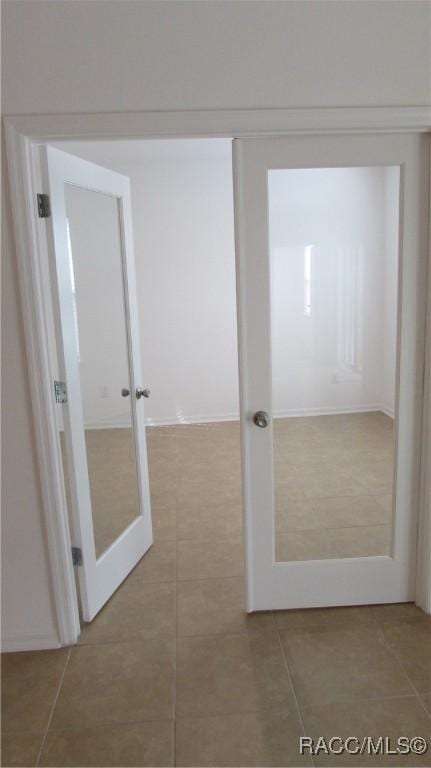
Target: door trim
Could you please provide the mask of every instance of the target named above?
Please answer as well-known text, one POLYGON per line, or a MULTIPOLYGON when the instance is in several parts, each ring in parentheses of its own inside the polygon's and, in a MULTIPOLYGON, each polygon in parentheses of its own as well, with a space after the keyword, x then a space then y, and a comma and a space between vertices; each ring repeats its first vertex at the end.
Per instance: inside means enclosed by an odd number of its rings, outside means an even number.
POLYGON ((416 579, 416 602, 426 613, 431 613, 431 152, 430 154, 429 182, 429 218, 428 241, 428 266, 427 287, 426 291, 427 299, 425 327, 425 347, 423 397, 421 458, 419 496, 418 523, 417 570, 416 579))
POLYGON ((80 624, 77 593, 71 555, 71 542, 62 468, 59 452, 54 398, 52 394, 53 377, 50 355, 49 336, 45 309, 46 293, 43 263, 45 248, 43 228, 35 213, 35 194, 42 189, 40 173, 31 140, 12 129, 7 129, 7 151, 19 279, 27 357, 29 387, 33 413, 37 455, 40 477, 53 599, 56 612, 58 636, 58 645, 68 645, 76 643, 80 633, 80 624))
POLYGON ((135 112, 33 115, 13 115, 5 117, 5 123, 14 127, 22 135, 40 142, 72 140, 91 140, 155 138, 216 137, 239 138, 297 133, 354 132, 429 132, 431 128, 431 105, 418 106, 374 107, 274 108, 252 109, 160 110, 135 112))
MULTIPOLYGON (((322 133, 431 132, 431 108, 427 106, 400 107, 311 108, 290 109, 151 111, 135 113, 27 115, 7 116, 4 120, 11 200, 30 389, 47 541, 47 549, 55 611, 57 618, 59 645, 76 644, 80 629, 77 594, 71 556, 71 545, 56 429, 54 400, 51 395, 52 379, 45 302, 44 276, 45 236, 43 223, 37 218, 35 205, 36 193, 43 191, 37 154, 37 144, 66 140, 90 140, 156 138, 253 137, 288 134, 322 133)), ((416 601, 426 612, 431 613, 431 500, 429 435, 431 427, 431 386, 430 355, 428 351, 425 396, 423 406, 423 441, 421 503, 419 513, 419 529, 421 533, 421 545, 418 555, 416 601)), ((431 347, 431 281, 429 279, 426 348, 431 347)), ((244 362, 240 351, 240 370, 244 362)))

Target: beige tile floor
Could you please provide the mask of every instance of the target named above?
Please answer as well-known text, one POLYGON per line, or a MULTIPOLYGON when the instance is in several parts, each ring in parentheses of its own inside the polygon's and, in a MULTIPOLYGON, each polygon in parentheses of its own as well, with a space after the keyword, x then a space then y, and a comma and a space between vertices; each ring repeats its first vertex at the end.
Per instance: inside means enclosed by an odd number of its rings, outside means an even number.
POLYGON ((96 554, 98 558, 109 547, 128 525, 135 519, 139 512, 139 505, 134 440, 131 428, 86 430, 85 433, 94 527, 96 554))
MULTIPOLYGON (((388 554, 390 546, 390 520, 392 508, 393 440, 393 420, 380 412, 276 420, 274 427, 274 451, 276 526, 276 560, 290 560, 388 554)), ((214 536, 222 522, 213 523, 215 502, 224 508, 223 518, 226 526, 223 536, 242 535, 239 508, 240 489, 238 424, 213 425, 149 430, 153 450, 152 477, 154 487, 163 486, 167 506, 178 503, 186 507, 187 513, 180 521, 180 530, 186 538, 193 538, 190 528, 202 526, 214 536), (226 460, 219 465, 200 454, 203 433, 208 435, 216 456, 224 451, 226 460), (169 446, 184 446, 179 477, 177 459, 169 446), (162 452, 157 446, 161 438, 164 446, 162 452), (199 460, 196 464, 193 457, 197 451, 199 460), (230 503, 237 511, 231 514, 230 503), (208 505, 209 494, 213 504, 208 505)), ((101 554, 138 514, 137 481, 131 429, 85 430, 97 556, 101 554)))
MULTIPOLYGON (((137 477, 133 434, 131 428, 117 428, 115 429, 85 429, 85 437, 93 521, 96 556, 100 556, 136 517, 139 511, 137 477)), ((60 440, 62 452, 64 474, 66 481, 66 493, 69 506, 71 502, 68 481, 64 433, 60 431, 60 440)))
MULTIPOLYGON (((233 424, 210 426, 150 429, 149 446, 155 544, 90 626, 84 627, 78 647, 53 651, 3 655, 2 766, 294 766, 314 764, 297 753, 299 736, 431 735, 431 620, 412 604, 278 612, 247 616, 243 610, 242 555, 238 428, 233 424)), ((375 527, 373 503, 361 505, 358 499, 383 498, 390 490, 369 459, 358 449, 362 469, 369 465, 369 474, 361 473, 363 493, 351 494, 352 507, 340 502, 320 506, 317 522, 308 506, 307 529, 311 524, 357 522, 361 508, 364 527, 375 527)), ((422 757, 314 758, 315 765, 431 765, 431 753, 422 757)), ((304 500, 342 497, 300 495, 296 484, 294 498, 304 500)), ((348 423, 344 419, 345 445, 350 441, 348 423)), ((377 448, 383 440, 369 433, 377 448)), ((330 479, 326 490, 340 487, 330 479)))
POLYGON ((276 560, 319 559, 389 554, 391 532, 393 456, 393 420, 381 412, 284 419, 277 420, 274 425, 274 461, 276 524, 276 560))

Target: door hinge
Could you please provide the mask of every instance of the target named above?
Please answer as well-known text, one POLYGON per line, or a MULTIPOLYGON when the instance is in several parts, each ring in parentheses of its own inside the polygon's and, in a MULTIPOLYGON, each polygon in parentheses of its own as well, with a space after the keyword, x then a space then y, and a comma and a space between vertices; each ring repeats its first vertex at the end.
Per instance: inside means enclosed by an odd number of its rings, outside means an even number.
POLYGON ((37 193, 37 202, 38 214, 39 218, 46 218, 50 217, 51 213, 50 204, 50 199, 48 194, 42 193, 37 193))
POLYGON ((82 552, 81 548, 72 546, 71 550, 72 552, 72 560, 73 566, 82 566, 83 564, 83 559, 82 552))
POLYGON ((65 381, 54 380, 54 390, 56 403, 61 404, 66 403, 68 398, 67 397, 67 390, 65 381))

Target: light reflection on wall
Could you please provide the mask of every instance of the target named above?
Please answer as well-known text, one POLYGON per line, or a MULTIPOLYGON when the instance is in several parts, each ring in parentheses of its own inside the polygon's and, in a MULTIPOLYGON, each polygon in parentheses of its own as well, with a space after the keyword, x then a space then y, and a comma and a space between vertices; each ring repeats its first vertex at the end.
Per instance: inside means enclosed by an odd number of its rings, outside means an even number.
POLYGON ((271 334, 273 385, 273 411, 275 416, 353 411, 378 410, 393 413, 395 382, 394 354, 388 355, 386 351, 395 347, 395 318, 391 309, 396 303, 397 282, 392 277, 396 272, 398 253, 396 237, 388 238, 388 232, 398 232, 399 168, 350 168, 270 170, 268 174, 271 274, 271 334))

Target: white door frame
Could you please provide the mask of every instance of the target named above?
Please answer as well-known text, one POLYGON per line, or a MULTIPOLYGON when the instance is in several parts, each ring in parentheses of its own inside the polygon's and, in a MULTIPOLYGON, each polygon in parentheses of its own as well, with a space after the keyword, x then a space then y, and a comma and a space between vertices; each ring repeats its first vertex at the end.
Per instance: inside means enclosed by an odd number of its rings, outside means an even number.
MULTIPOLYGON (((60 645, 75 644, 80 632, 77 594, 70 551, 71 546, 52 390, 52 374, 46 306, 47 296, 43 278, 46 253, 43 228, 36 211, 36 194, 43 191, 36 145, 65 140, 83 141, 159 138, 199 138, 218 137, 237 138, 309 133, 431 132, 431 108, 425 107, 345 108, 170 111, 130 113, 9 116, 4 118, 12 209, 31 398, 33 412, 38 464, 41 482, 48 553, 60 645)), ((423 406, 423 434, 421 500, 419 515, 419 536, 416 603, 426 611, 431 612, 431 387, 431 268, 428 272, 428 322, 425 348, 427 353, 425 392, 423 406)), ((241 378, 241 349, 239 363, 241 378)))

